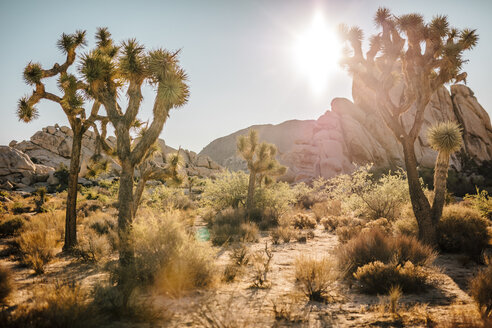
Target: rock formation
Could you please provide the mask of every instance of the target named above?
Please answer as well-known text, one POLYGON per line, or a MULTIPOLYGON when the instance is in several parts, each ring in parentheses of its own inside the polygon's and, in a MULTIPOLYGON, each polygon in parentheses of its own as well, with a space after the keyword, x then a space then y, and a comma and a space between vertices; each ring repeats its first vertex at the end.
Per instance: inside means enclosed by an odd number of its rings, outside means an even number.
MULTIPOLYGON (((315 121, 289 121, 276 125, 260 125, 250 127, 258 130, 260 139, 277 145, 279 151, 278 160, 289 168, 284 180, 293 182, 308 181, 319 176, 329 178, 341 173, 350 173, 353 169, 353 163, 360 164, 371 163, 380 168, 404 166, 402 147, 398 143, 394 136, 374 110, 375 103, 373 94, 363 86, 354 83, 353 96, 355 103, 343 98, 335 98, 331 104, 331 109, 315 121)), ((479 162, 492 159, 492 130, 489 116, 479 103, 469 88, 463 85, 452 85, 450 93, 444 86, 434 94, 425 113, 425 120, 416 144, 416 155, 421 167, 433 167, 437 153, 429 147, 426 137, 427 129, 435 122, 447 120, 457 121, 463 129, 464 151, 470 157, 479 162)), ((245 134, 248 129, 243 129, 228 136, 217 139, 205 147, 199 154, 208 156, 223 166, 234 170, 246 168, 244 164, 236 154, 236 139, 238 135, 245 134)), ((410 109, 403 117, 403 121, 410 124, 415 109, 410 109)), ((460 170, 460 162, 454 156, 451 163, 456 169, 460 170)))
MULTIPOLYGON (((8 146, 0 146, 0 189, 19 189, 27 191, 31 191, 39 185, 54 184, 58 183, 52 173, 61 165, 69 166, 72 141, 72 131, 69 127, 56 125, 46 127, 34 134, 29 141, 16 142, 12 140, 8 146)), ((198 155, 191 151, 181 149, 179 153, 183 156, 185 163, 185 170, 188 175, 209 177, 214 175, 222 169, 218 164, 205 155, 198 155)), ((91 131, 87 131, 84 135, 82 142, 80 178, 84 176, 87 171, 87 166, 96 149, 95 144, 96 135, 91 131)), ((163 140, 159 139, 158 143, 164 156, 172 152, 178 152, 174 148, 167 146, 163 140)), ((111 161, 113 170, 119 170, 119 165, 112 157, 104 156, 111 161)), ((106 140, 113 147, 116 142, 115 137, 110 137, 106 140)), ((158 155, 153 159, 159 163, 163 163, 163 155, 158 155)))

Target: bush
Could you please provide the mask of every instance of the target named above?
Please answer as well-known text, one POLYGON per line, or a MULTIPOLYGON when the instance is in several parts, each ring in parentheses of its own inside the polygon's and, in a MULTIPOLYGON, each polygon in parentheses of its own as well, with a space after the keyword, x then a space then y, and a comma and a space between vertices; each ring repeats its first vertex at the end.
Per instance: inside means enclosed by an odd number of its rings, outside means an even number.
POLYGON ((445 206, 438 228, 439 234, 439 246, 443 251, 452 252, 463 252, 472 257, 478 258, 483 250, 489 244, 489 236, 487 230, 488 222, 477 210, 458 205, 445 206))
POLYGON ((301 256, 295 260, 295 276, 297 281, 301 284, 301 288, 305 295, 312 301, 316 301, 320 302, 326 299, 329 289, 336 280, 338 276, 338 273, 336 268, 336 264, 332 259, 325 257, 319 260, 301 256))
POLYGON ((362 226, 358 225, 350 225, 346 226, 339 226, 336 230, 335 232, 337 236, 340 243, 344 244, 346 243, 360 234, 362 230, 362 226))
POLYGON ((383 293, 388 293, 390 289, 399 286, 403 292, 419 292, 424 290, 427 286, 427 274, 423 268, 418 266, 414 266, 409 260, 404 265, 391 263, 386 264, 380 261, 374 261, 359 267, 354 274, 354 278, 358 281, 360 287, 364 292, 372 294, 383 293))
POLYGON ((147 201, 147 205, 154 208, 161 210, 179 209, 186 210, 195 208, 195 204, 193 202, 188 196, 184 194, 184 189, 168 187, 164 185, 160 185, 150 192, 150 196, 147 201))
POLYGON ((184 224, 175 219, 177 213, 170 211, 158 216, 148 214, 144 217, 137 217, 135 221, 132 236, 134 243, 135 255, 136 279, 144 284, 155 283, 159 290, 169 295, 178 295, 185 291, 198 287, 210 286, 214 282, 216 275, 216 269, 212 250, 207 244, 199 242, 191 235, 187 233, 184 224))
POLYGON ((4 219, 0 222, 0 236, 4 237, 11 236, 12 236, 18 233, 22 228, 23 227, 26 220, 21 216, 11 216, 4 219))
POLYGON ((409 261, 418 266, 423 266, 432 264, 436 256, 432 248, 422 244, 416 239, 412 237, 404 236, 393 237, 385 234, 378 229, 374 229, 360 235, 337 248, 337 257, 342 266, 342 270, 347 278, 351 278, 353 274, 358 268, 375 261, 379 261, 385 264, 393 263, 402 265, 409 261))
POLYGON ((81 290, 79 286, 71 283, 59 283, 54 286, 36 287, 34 294, 34 302, 22 304, 13 313, 5 314, 0 320, 0 326, 7 328, 12 327, 25 327, 38 328, 93 327, 100 326, 103 321, 102 318, 87 300, 88 295, 81 290))
POLYGON ((409 217, 403 217, 399 219, 394 222, 393 227, 395 233, 401 235, 414 236, 414 237, 418 236, 418 224, 416 219, 412 216, 407 216, 409 217))
POLYGON ((355 220, 351 218, 344 216, 330 216, 323 218, 320 222, 324 227, 324 229, 328 231, 332 231, 336 230, 339 226, 343 226, 354 225, 351 223, 355 222, 355 220))
POLYGON ((241 243, 233 246, 230 256, 230 263, 225 267, 224 274, 224 281, 229 282, 233 281, 237 276, 243 273, 243 268, 249 263, 250 255, 250 250, 245 244, 241 243))
POLYGON ((220 211, 229 207, 236 208, 244 205, 247 197, 248 183, 248 175, 242 171, 233 172, 229 171, 224 171, 216 175, 216 179, 207 179, 205 182, 204 190, 202 194, 202 204, 211 207, 217 211, 220 211))
POLYGON ((3 266, 0 266, 0 305, 6 304, 5 303, 6 299, 12 291, 13 289, 13 281, 11 271, 7 268, 3 266))
POLYGON ((86 218, 85 224, 91 229, 96 232, 100 235, 108 234, 115 229, 117 225, 116 218, 109 214, 101 212, 97 212, 86 218))
POLYGON ((293 224, 294 228, 299 229, 313 229, 316 227, 317 223, 315 219, 309 215, 308 214, 298 213, 293 218, 293 224))
POLYGON ((270 232, 270 236, 272 240, 273 244, 279 244, 280 242, 289 243, 291 239, 295 237, 296 234, 294 230, 289 226, 280 226, 275 228, 270 232))
POLYGON ((402 170, 382 175, 379 179, 375 179, 371 171, 373 165, 366 165, 357 168, 351 175, 339 175, 330 180, 331 187, 330 194, 332 198, 341 201, 343 212, 353 212, 357 215, 360 215, 374 219, 382 217, 392 220, 398 216, 403 205, 409 201, 408 183, 407 182, 406 173, 402 170))
POLYGON ((312 210, 318 222, 323 218, 330 216, 340 216, 341 214, 341 202, 338 200, 329 200, 331 201, 320 202, 322 203, 317 203, 312 206, 312 210))
POLYGON ((476 191, 477 193, 472 195, 468 194, 465 195, 464 200, 470 202, 474 208, 478 210, 483 216, 488 218, 488 219, 492 220, 492 198, 485 189, 481 191, 477 187, 476 191))
POLYGON ((45 213, 35 216, 27 223, 25 225, 20 235, 17 239, 17 243, 22 254, 22 262, 35 270, 38 275, 44 272, 44 266, 53 258, 55 251, 58 246, 59 242, 63 237, 64 228, 63 227, 64 217, 63 212, 59 211, 60 212, 49 213, 45 213))
POLYGON ((486 268, 479 271, 479 272, 470 282, 470 293, 473 298, 477 303, 480 311, 485 318, 492 317, 492 262, 490 262, 486 268))
POLYGON ((268 210, 271 214, 277 218, 288 210, 291 204, 295 203, 295 196, 292 190, 288 184, 284 182, 276 182, 266 187, 258 188, 255 192, 255 206, 260 209, 264 211, 268 210))
POLYGON ((100 234, 95 231, 91 229, 87 229, 79 232, 80 237, 78 243, 75 248, 75 255, 85 261, 94 262, 99 262, 106 258, 110 255, 111 251, 111 245, 106 234, 100 234))

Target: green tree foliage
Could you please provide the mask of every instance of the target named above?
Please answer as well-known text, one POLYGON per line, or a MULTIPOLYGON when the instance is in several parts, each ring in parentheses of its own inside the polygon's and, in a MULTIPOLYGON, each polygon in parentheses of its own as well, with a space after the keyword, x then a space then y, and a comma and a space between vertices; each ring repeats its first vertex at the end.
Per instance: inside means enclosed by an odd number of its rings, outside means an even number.
POLYGON ((119 191, 118 196, 119 207, 118 222, 118 232, 120 239, 120 263, 124 266, 131 266, 133 262, 133 249, 129 237, 135 212, 134 177, 135 168, 148 158, 158 137, 172 109, 180 107, 187 102, 189 94, 186 74, 179 64, 178 57, 179 51, 173 52, 162 49, 148 51, 134 39, 125 40, 119 46, 115 45, 108 30, 104 28, 98 28, 96 35, 97 48, 84 54, 81 61, 80 70, 87 85, 87 93, 105 108, 108 117, 101 118, 101 128, 96 130, 102 149, 108 153, 114 154, 121 166, 119 191), (132 138, 131 129, 142 125, 136 117, 141 109, 142 93, 142 87, 145 83, 149 83, 155 88, 156 94, 153 107, 153 119, 149 125, 140 129, 138 138, 132 138), (106 141, 106 127, 109 122, 114 127, 116 138, 116 149, 112 149, 106 141), (122 104, 120 94, 126 92, 128 103, 122 104))
POLYGON ((435 92, 446 83, 466 81, 466 73, 461 71, 465 62, 463 53, 477 45, 478 37, 475 30, 467 29, 460 30, 450 27, 447 16, 436 16, 427 24, 421 15, 415 13, 398 16, 394 15, 386 8, 379 8, 373 20, 381 31, 369 38, 369 50, 364 54, 362 49, 363 33, 361 28, 342 25, 340 29, 343 39, 347 41, 349 47, 342 63, 352 75, 374 92, 376 104, 375 109, 403 147, 404 157, 408 178, 410 197, 419 226, 419 238, 430 244, 436 244, 437 227, 442 211, 442 207, 439 203, 431 206, 423 191, 419 180, 415 150, 415 142, 420 132, 424 119, 425 110, 435 92), (401 96, 396 101, 392 95, 395 87, 401 88, 401 96), (411 110, 413 114, 402 121, 402 116, 411 110))
MULTIPOLYGON (((89 86, 76 74, 68 71, 76 61, 78 49, 86 45, 86 32, 79 30, 72 34, 63 33, 57 44, 58 48, 66 56, 64 64, 55 63, 52 68, 46 69, 40 63, 30 62, 24 69, 23 75, 25 83, 34 87, 32 94, 21 98, 18 103, 17 114, 20 120, 28 123, 39 116, 38 110, 35 106, 42 100, 48 100, 59 104, 66 116, 73 132, 68 183, 65 239, 64 250, 72 249, 77 244, 76 227, 76 209, 78 176, 80 169, 81 144, 83 135, 99 119, 98 115, 100 104, 90 93, 89 86), (45 80, 56 77, 60 95, 46 90, 45 80), (93 103, 89 112, 86 108, 88 101, 93 103)), ((102 45, 98 44, 96 51, 102 51, 102 45)))

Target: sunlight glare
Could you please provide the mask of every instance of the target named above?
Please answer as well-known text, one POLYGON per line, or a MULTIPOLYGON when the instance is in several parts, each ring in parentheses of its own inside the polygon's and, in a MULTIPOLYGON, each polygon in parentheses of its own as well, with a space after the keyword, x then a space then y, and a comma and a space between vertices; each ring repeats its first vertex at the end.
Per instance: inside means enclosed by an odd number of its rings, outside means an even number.
POLYGON ((294 45, 294 58, 301 72, 309 81, 314 92, 317 93, 321 92, 326 88, 329 76, 337 67, 341 53, 341 44, 334 30, 328 26, 321 12, 318 11, 314 16, 310 27, 303 33, 298 36, 294 45))

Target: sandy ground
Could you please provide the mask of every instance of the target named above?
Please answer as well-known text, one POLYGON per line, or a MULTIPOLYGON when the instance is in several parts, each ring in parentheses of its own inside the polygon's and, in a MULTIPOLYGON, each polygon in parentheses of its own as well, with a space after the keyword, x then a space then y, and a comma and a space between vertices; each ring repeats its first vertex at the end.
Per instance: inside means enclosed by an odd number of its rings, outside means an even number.
MULTIPOLYGON (((272 245, 269 237, 264 233, 258 243, 248 244, 251 253, 264 251, 266 241, 273 254, 270 271, 268 277, 271 285, 267 288, 252 288, 253 265, 249 263, 241 276, 231 283, 219 283, 209 290, 199 291, 177 298, 169 298, 162 296, 155 296, 155 305, 159 308, 170 310, 173 315, 171 322, 162 322, 152 326, 189 327, 365 327, 424 327, 449 316, 456 311, 475 312, 475 304, 467 293, 467 280, 477 271, 477 265, 472 262, 465 262, 460 255, 440 255, 435 262, 430 279, 434 287, 424 294, 406 295, 401 298, 397 314, 391 314, 380 305, 385 302, 383 297, 365 295, 342 283, 335 284, 330 292, 329 301, 325 303, 311 302, 303 295, 296 283, 294 272, 294 261, 300 255, 319 257, 332 254, 338 243, 337 237, 332 233, 326 232, 319 227, 314 231, 315 237, 304 243, 292 242, 286 244, 272 245), (282 313, 281 318, 275 318, 274 309, 282 313)), ((36 277, 30 269, 20 266, 6 251, 9 240, 0 239, 0 264, 10 267, 14 272, 16 289, 11 298, 11 305, 31 301, 33 285, 48 284, 56 281, 71 280, 77 281, 85 288, 90 288, 97 282, 108 278, 100 266, 77 262, 73 262, 73 258, 58 255, 54 261, 47 266, 45 274, 36 277)), ((222 268, 229 262, 229 248, 218 248, 217 261, 222 268)))

